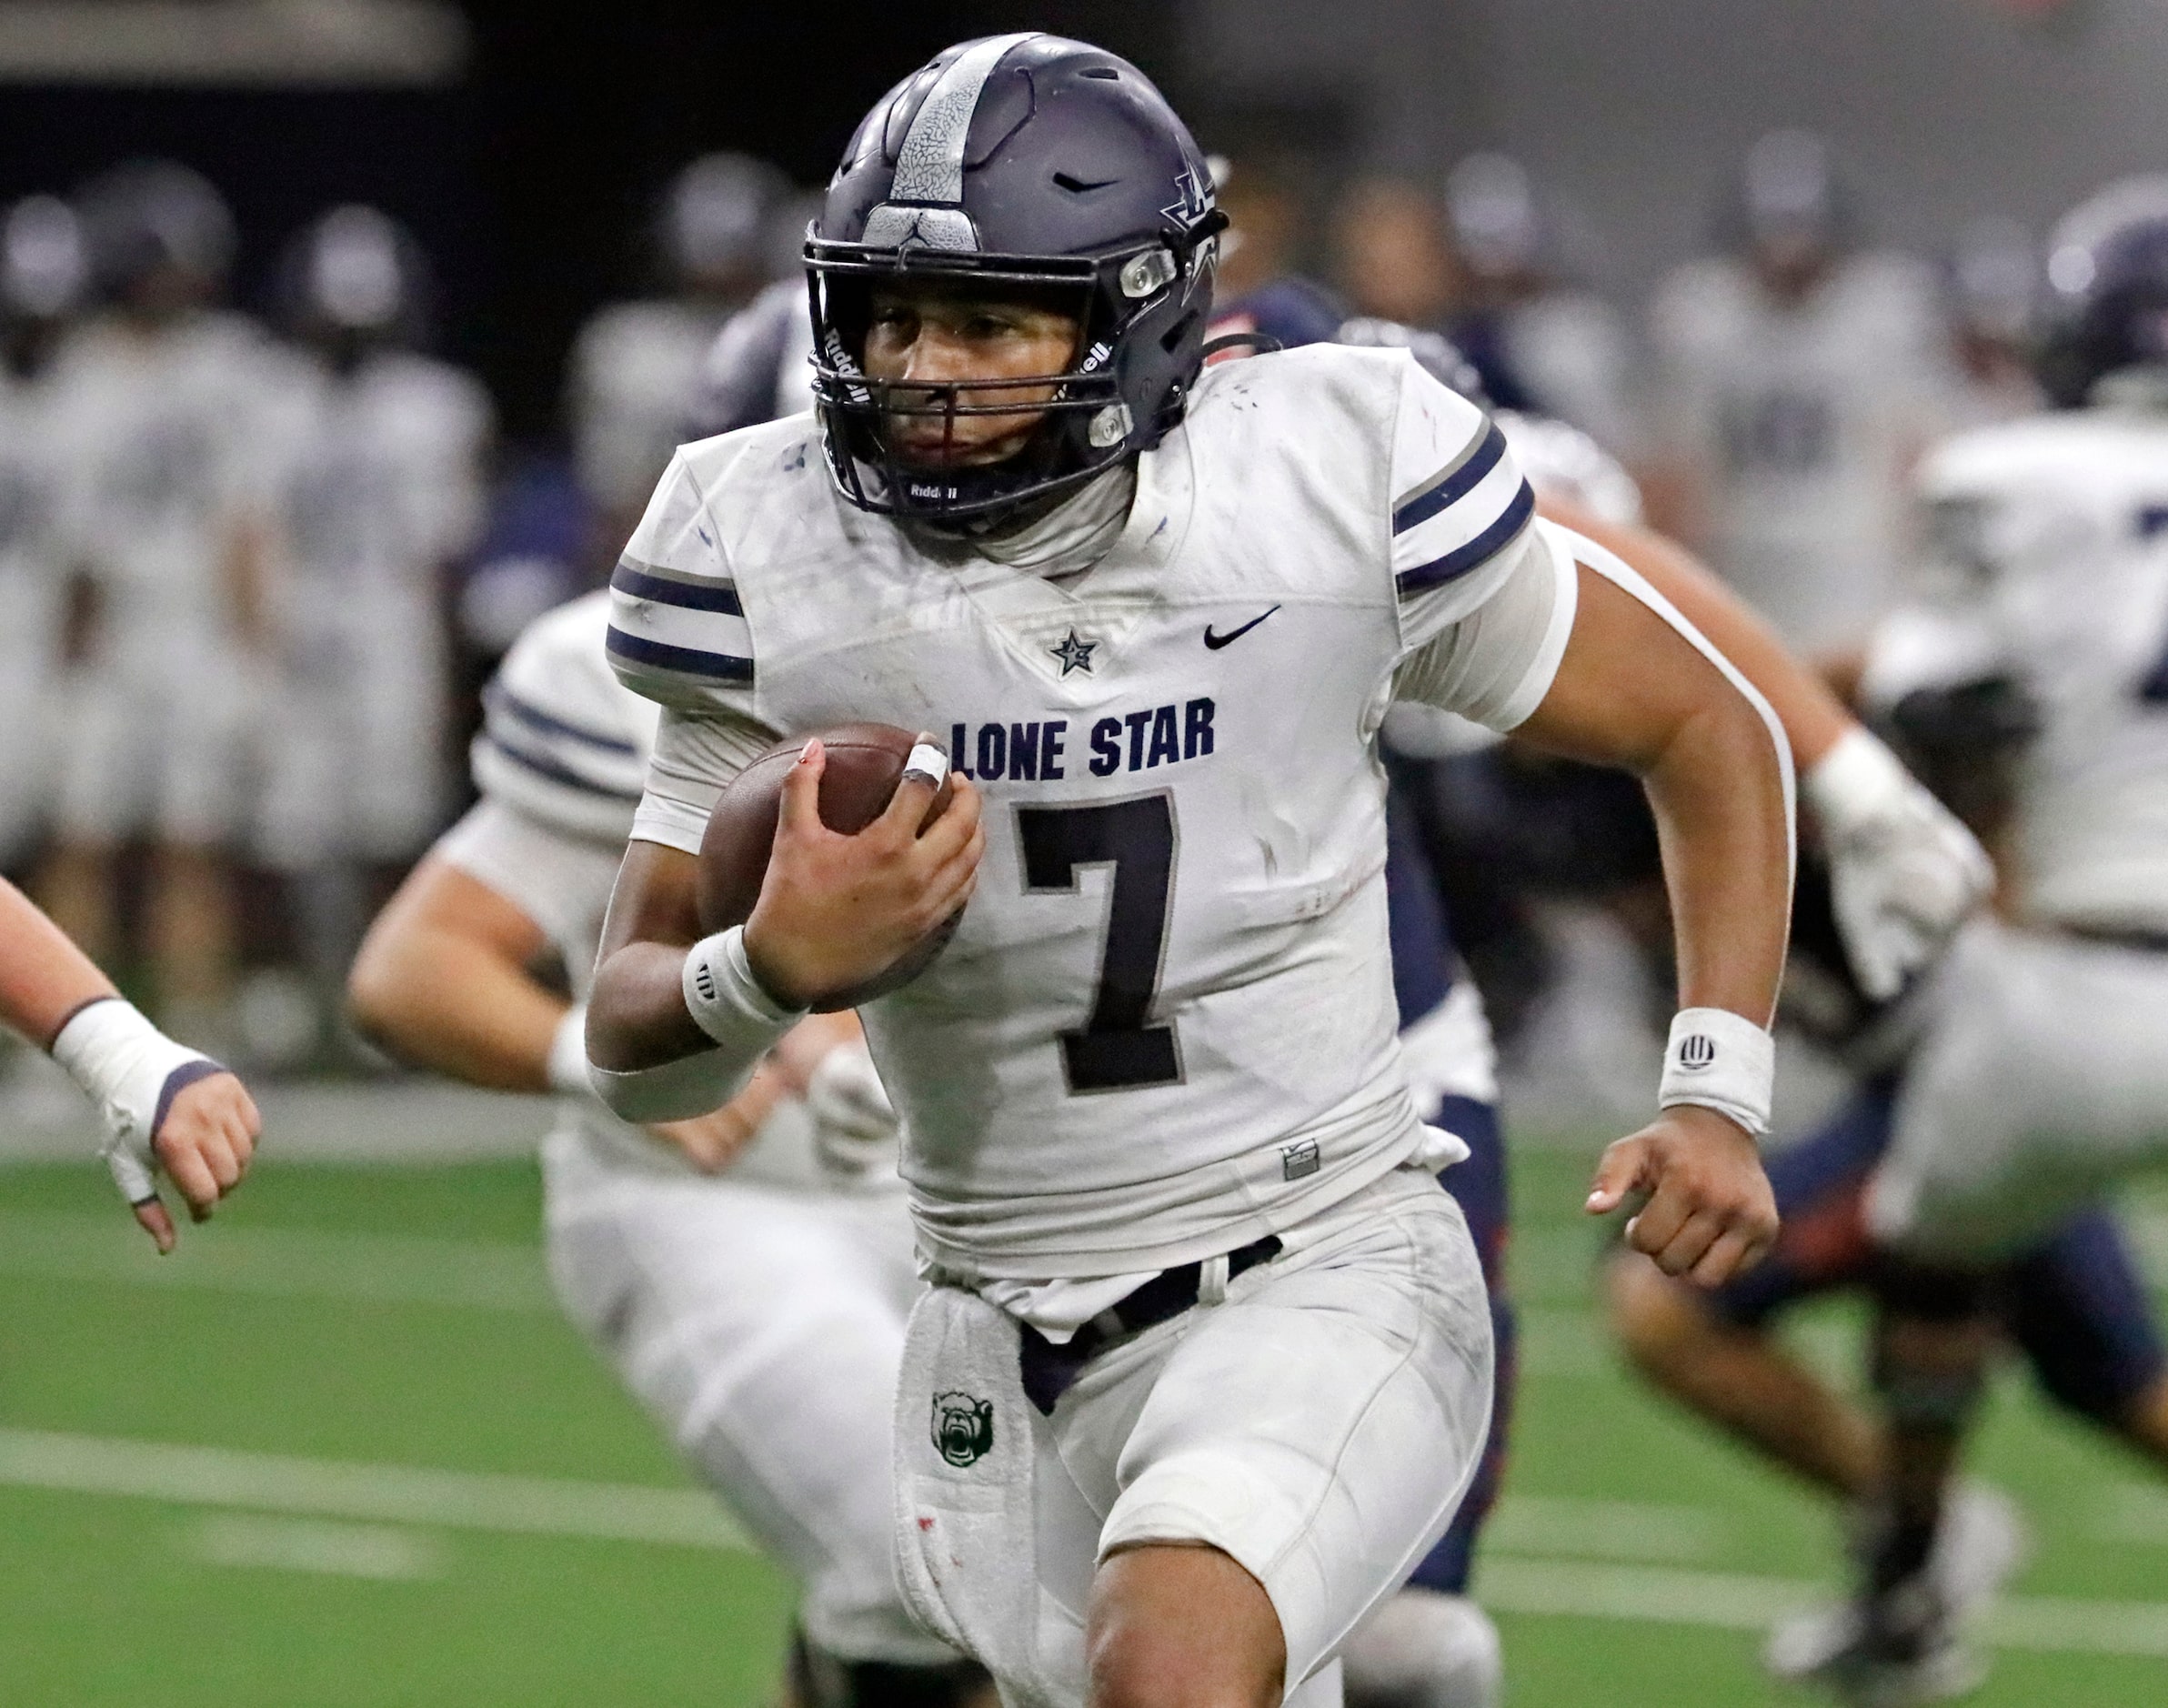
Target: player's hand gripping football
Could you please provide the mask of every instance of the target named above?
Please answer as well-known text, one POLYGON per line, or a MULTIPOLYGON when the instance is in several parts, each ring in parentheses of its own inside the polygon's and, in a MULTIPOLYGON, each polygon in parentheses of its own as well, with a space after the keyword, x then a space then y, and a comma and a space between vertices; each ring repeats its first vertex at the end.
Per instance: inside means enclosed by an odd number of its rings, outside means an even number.
POLYGON ((216 1204, 246 1175, 261 1127, 261 1118, 248 1091, 232 1072, 221 1072, 193 1081, 176 1093, 146 1157, 133 1148, 108 1147, 108 1162, 140 1225, 151 1235, 161 1253, 171 1252, 177 1241, 176 1227, 166 1208, 156 1194, 152 1167, 161 1168, 184 1196, 195 1221, 207 1221, 216 1204))
POLYGON ((1775 1239, 1780 1222, 1772 1192, 1752 1136, 1714 1110, 1693 1105, 1678 1105, 1665 1110, 1646 1128, 1609 1146, 1600 1161, 1586 1209, 1590 1214, 1605 1215, 1633 1199, 1641 1204, 1626 1227, 1627 1244, 1651 1257, 1666 1274, 1685 1277, 1704 1287, 1716 1288, 1758 1261, 1775 1239))
POLYGON ((745 927, 745 952, 755 975, 774 998, 801 1007, 821 993, 857 986, 879 975, 970 898, 984 847, 980 796, 968 779, 957 774, 948 807, 920 832, 938 786, 918 772, 905 772, 885 812, 857 835, 841 835, 826 828, 817 804, 826 753, 818 738, 809 740, 783 783, 777 831, 759 897, 745 927))

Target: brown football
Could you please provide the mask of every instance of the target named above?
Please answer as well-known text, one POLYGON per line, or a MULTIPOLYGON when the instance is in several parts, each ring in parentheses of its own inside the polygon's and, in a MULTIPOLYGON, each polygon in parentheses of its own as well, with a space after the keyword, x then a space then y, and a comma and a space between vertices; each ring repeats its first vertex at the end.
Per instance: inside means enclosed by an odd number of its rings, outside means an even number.
MULTIPOLYGON (((702 930, 712 933, 746 922, 758 898, 778 822, 781 786, 809 737, 798 737, 770 748, 735 778, 716 802, 704 836, 698 873, 697 903, 702 930)), ((917 738, 910 731, 879 723, 857 723, 814 732, 826 747, 827 763, 819 784, 818 803, 822 823, 838 833, 855 836, 881 814, 888 806, 917 738)), ((883 972, 858 986, 824 995, 809 1006, 825 1013, 851 1008, 899 988, 922 973, 947 944, 962 915, 960 908, 883 972)), ((930 824, 952 798, 953 781, 945 778, 924 822, 930 824)))

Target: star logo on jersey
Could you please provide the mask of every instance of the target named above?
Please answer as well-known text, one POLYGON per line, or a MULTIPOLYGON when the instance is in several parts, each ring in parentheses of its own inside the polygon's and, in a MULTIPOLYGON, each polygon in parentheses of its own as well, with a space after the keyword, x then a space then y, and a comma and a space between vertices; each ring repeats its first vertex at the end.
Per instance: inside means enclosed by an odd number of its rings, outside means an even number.
POLYGON ((992 1402, 960 1392, 948 1392, 932 1396, 931 1440, 945 1462, 957 1468, 968 1468, 991 1451, 994 1442, 994 1410, 992 1402))
POLYGON ((1082 670, 1087 673, 1092 673, 1092 655, 1099 643, 1096 641, 1080 639, 1072 628, 1062 642, 1047 650, 1061 663, 1061 674, 1064 678, 1074 670, 1082 670))
POLYGON ((1186 232, 1194 231, 1212 212, 1214 206, 1212 192, 1194 170, 1185 170, 1176 181, 1179 196, 1177 201, 1160 210, 1165 217, 1186 232))

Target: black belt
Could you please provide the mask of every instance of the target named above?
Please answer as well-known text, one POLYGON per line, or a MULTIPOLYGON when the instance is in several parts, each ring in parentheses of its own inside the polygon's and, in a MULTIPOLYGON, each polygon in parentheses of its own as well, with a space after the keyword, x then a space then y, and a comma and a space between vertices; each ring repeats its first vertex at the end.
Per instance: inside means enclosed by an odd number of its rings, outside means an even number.
MULTIPOLYGON (((1050 1415, 1061 1395, 1076 1381, 1086 1364, 1112 1341, 1166 1321, 1198 1303, 1203 1264, 1191 1261, 1165 1270, 1080 1327, 1067 1343, 1054 1344, 1029 1322, 1021 1324, 1020 1371, 1023 1392, 1042 1415, 1050 1415)), ((1274 1258, 1283 1247, 1277 1236, 1270 1235, 1227 1254, 1229 1280, 1274 1258)))
POLYGON ((2057 928, 2063 934, 2084 941, 2144 952, 2160 953, 2168 952, 2168 931, 2157 929, 2076 923, 2065 923, 2057 928))

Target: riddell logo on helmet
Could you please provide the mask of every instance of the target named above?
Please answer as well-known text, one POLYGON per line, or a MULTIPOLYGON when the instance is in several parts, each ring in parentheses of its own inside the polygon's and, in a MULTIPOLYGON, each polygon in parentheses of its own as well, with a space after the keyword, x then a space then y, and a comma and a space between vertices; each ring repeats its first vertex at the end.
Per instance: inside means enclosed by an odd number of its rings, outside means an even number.
POLYGON ((1680 1064, 1684 1069, 1697 1070, 1705 1069, 1713 1064, 1717 1052, 1715 1041, 1705 1034, 1691 1034, 1681 1040, 1680 1047, 1680 1064))

